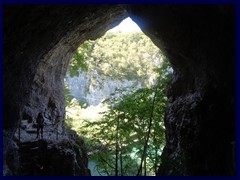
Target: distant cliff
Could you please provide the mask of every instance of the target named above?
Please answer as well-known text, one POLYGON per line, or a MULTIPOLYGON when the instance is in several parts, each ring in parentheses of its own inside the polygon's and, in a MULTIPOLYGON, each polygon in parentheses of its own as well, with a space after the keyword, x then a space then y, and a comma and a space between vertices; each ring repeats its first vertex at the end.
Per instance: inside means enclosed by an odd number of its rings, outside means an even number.
POLYGON ((95 80, 96 84, 93 86, 91 83, 91 76, 89 73, 85 72, 79 72, 79 76, 75 77, 77 76, 72 77, 68 74, 66 77, 66 81, 68 86, 70 90, 71 95, 75 98, 79 100, 85 101, 87 104, 96 106, 99 104, 118 88, 121 89, 121 88, 134 87, 137 89, 142 87, 141 83, 137 81, 133 81, 125 79, 126 80, 120 80, 116 79, 114 80, 111 78, 106 76, 100 75, 95 76, 95 80))

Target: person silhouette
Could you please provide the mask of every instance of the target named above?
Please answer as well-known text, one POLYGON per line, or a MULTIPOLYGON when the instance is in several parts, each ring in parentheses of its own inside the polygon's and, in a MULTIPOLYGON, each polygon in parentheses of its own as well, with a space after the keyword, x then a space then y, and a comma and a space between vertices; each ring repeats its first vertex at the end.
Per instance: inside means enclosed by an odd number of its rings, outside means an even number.
POLYGON ((39 129, 41 132, 40 131, 41 134, 41 138, 43 138, 43 134, 44 120, 42 113, 39 113, 36 120, 37 124, 37 134, 36 138, 40 137, 39 136, 39 129))

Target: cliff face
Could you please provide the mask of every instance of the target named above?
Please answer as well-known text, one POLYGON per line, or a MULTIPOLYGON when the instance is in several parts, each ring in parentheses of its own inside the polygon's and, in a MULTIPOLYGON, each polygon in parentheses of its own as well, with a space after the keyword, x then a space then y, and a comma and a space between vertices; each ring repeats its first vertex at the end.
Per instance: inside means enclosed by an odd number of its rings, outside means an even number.
POLYGON ((20 149, 18 128, 21 124, 20 139, 21 143, 32 141, 35 137, 31 129, 39 112, 44 112, 46 118, 48 134, 44 137, 48 145, 46 154, 53 152, 59 160, 52 158, 52 168, 57 167, 57 163, 65 159, 69 160, 67 167, 71 167, 69 171, 64 171, 64 165, 61 169, 64 175, 88 175, 86 154, 83 147, 81 151, 84 156, 79 156, 80 152, 75 151, 81 144, 76 146, 69 140, 69 133, 65 132, 64 124, 65 108, 63 80, 70 60, 80 44, 88 39, 96 39, 125 18, 128 14, 166 55, 174 68, 174 75, 169 85, 168 91, 169 105, 165 120, 167 143, 162 156, 162 164, 157 175, 234 175, 234 157, 235 129, 234 104, 235 98, 234 59, 235 52, 234 45, 235 31, 234 7, 225 5, 95 5, 4 5, 4 161, 4 175, 20 175, 19 169, 20 149))
MULTIPOLYGON (((59 163, 65 163, 68 158, 73 159, 68 164, 68 168, 73 169, 78 168, 75 163, 76 159, 74 150, 69 146, 61 146, 62 142, 69 141, 64 125, 65 111, 64 84, 64 79, 68 64, 79 45, 88 39, 94 39, 101 36, 109 29, 116 25, 119 21, 125 17, 126 12, 122 6, 94 5, 30 5, 6 5, 4 8, 4 33, 5 31, 4 40, 4 127, 5 131, 4 142, 4 151, 7 161, 5 167, 10 169, 7 174, 18 175, 17 169, 19 165, 17 163, 10 165, 12 161, 8 160, 10 156, 18 161, 18 144, 19 140, 18 131, 18 122, 21 121, 20 136, 20 142, 34 141, 36 136, 36 130, 32 127, 39 112, 43 112, 46 118, 46 125, 43 131, 47 131, 44 137, 48 142, 50 148, 56 143, 55 154, 61 156, 61 161, 56 160, 55 165, 59 163), (70 150, 70 155, 66 156, 64 152, 70 150), (14 152, 15 156, 11 156, 14 152)), ((80 166, 81 173, 72 170, 72 175, 88 175, 88 172, 80 166)), ((58 171, 62 175, 71 175, 62 166, 58 171)), ((87 168, 87 161, 79 162, 87 168)), ((51 153, 51 148, 47 151, 51 153)), ((80 157, 77 161, 81 161, 80 157)))
POLYGON ((174 69, 174 75, 169 85, 168 92, 169 106, 166 115, 165 122, 167 143, 162 156, 162 164, 158 173, 160 175, 229 175, 234 174, 234 157, 233 153, 235 140, 234 123, 235 119, 234 104, 235 95, 234 88, 234 60, 235 56, 234 45, 234 8, 230 6, 202 5, 163 5, 157 6, 133 7, 133 21, 137 22, 142 29, 164 52, 169 59, 174 69))
POLYGON ((142 86, 139 82, 136 86, 135 84, 137 80, 136 81, 132 81, 127 79, 121 80, 116 79, 114 80, 106 76, 100 75, 95 75, 97 85, 96 86, 96 87, 92 86, 91 81, 89 73, 84 72, 80 72, 79 76, 71 77, 68 74, 66 77, 66 82, 68 85, 70 90, 71 96, 79 100, 82 100, 86 102, 90 105, 96 106, 100 104, 100 103, 107 98, 105 97, 109 97, 112 92, 113 94, 116 88, 122 89, 120 88, 123 88, 130 87, 135 85, 136 88, 141 88, 142 86))

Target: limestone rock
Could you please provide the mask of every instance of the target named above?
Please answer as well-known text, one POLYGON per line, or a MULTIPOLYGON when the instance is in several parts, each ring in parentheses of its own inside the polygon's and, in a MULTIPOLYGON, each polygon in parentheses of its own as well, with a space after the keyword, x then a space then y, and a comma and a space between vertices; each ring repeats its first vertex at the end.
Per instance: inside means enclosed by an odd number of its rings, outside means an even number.
MULTIPOLYGON (((49 133, 49 143, 56 141, 51 152, 56 155, 56 162, 67 159, 66 166, 68 175, 86 175, 82 165, 78 164, 79 169, 74 165, 77 159, 76 154, 71 148, 56 145, 68 137, 65 131, 64 122, 65 112, 64 89, 64 78, 69 61, 80 44, 88 39, 96 39, 129 15, 164 53, 172 64, 174 71, 174 75, 169 85, 168 96, 170 103, 165 117, 166 137, 167 141, 158 175, 233 175, 235 171, 234 166, 235 115, 235 10, 233 5, 101 5, 4 5, 4 65, 4 139, 4 169, 5 175, 17 175, 16 161, 10 162, 15 152, 9 144, 14 144, 18 139, 14 136, 21 120, 28 120, 28 124, 33 123, 38 113, 43 112, 53 126, 53 131, 49 133)), ((24 126, 22 130, 28 138, 33 137, 25 130, 29 127, 24 126)), ((82 162, 85 166, 87 162, 82 162)))

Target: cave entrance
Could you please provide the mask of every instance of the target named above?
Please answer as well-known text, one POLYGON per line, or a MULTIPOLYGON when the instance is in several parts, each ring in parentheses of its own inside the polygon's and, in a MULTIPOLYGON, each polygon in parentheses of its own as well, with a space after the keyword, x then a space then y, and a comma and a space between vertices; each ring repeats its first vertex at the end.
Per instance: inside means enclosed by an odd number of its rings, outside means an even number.
POLYGON ((160 50, 151 41, 129 17, 122 21, 119 25, 105 33, 106 34, 96 40, 87 40, 79 47, 69 65, 65 80, 66 114, 66 126, 74 131, 85 140, 90 158, 89 167, 94 175, 155 175, 160 162, 160 156, 165 143, 164 126, 163 121, 164 113, 167 107, 166 88, 167 83, 172 73, 172 69, 160 50))

